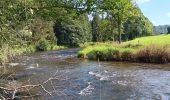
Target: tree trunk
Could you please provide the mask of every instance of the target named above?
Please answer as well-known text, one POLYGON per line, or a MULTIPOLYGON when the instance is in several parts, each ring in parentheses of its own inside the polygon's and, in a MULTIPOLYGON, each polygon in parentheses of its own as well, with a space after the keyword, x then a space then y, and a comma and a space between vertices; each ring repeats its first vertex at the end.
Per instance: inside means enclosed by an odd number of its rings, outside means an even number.
POLYGON ((119 15, 118 17, 118 41, 120 45, 121 43, 121 21, 119 15))
POLYGON ((121 31, 120 26, 119 24, 118 31, 118 39, 120 45, 121 43, 121 31))

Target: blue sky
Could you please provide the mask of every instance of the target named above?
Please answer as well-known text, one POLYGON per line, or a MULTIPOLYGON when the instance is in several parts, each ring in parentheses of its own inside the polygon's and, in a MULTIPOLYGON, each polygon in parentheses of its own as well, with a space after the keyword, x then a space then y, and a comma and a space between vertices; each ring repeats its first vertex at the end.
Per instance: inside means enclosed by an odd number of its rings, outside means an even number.
POLYGON ((155 25, 159 25, 170 24, 170 0, 136 0, 144 15, 149 18, 151 22, 155 25))

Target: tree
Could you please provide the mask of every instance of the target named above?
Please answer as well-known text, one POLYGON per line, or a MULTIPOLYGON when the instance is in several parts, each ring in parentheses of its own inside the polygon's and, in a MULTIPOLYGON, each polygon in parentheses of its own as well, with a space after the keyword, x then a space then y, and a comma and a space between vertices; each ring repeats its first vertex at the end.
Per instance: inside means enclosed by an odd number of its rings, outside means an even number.
POLYGON ((99 38, 99 28, 100 20, 101 20, 99 16, 100 15, 96 13, 94 14, 93 15, 93 19, 91 23, 92 25, 92 36, 93 36, 92 40, 93 42, 97 42, 99 40, 98 36, 99 38))
POLYGON ((88 20, 87 15, 83 15, 79 16, 79 18, 75 19, 70 16, 62 16, 61 19, 57 20, 56 21, 54 28, 55 34, 57 38, 57 44, 62 45, 74 46, 78 46, 83 43, 91 41, 91 31, 90 31, 91 29, 90 24, 88 20))
POLYGON ((170 26, 167 27, 168 34, 170 34, 170 26))
POLYGON ((104 0, 103 3, 104 6, 101 6, 101 8, 107 11, 109 10, 111 13, 112 18, 113 16, 113 21, 117 22, 116 23, 117 28, 118 38, 119 43, 121 43, 121 35, 123 31, 122 30, 123 24, 127 19, 130 15, 131 16, 133 9, 133 5, 131 1, 132 0, 104 0))
POLYGON ((158 26, 154 26, 154 35, 157 35, 164 34, 168 33, 168 29, 167 31, 168 25, 160 25, 158 26))
POLYGON ((124 24, 124 33, 127 33, 122 35, 124 36, 121 38, 124 40, 131 40, 138 37, 152 35, 153 31, 153 25, 140 11, 139 9, 139 15, 135 16, 133 16, 129 17, 125 23, 124 24))
POLYGON ((95 13, 93 17, 92 24, 92 28, 93 42, 101 42, 108 41, 112 41, 114 36, 113 31, 114 28, 111 22, 107 17, 105 18, 101 18, 101 14, 99 17, 99 14, 95 13))

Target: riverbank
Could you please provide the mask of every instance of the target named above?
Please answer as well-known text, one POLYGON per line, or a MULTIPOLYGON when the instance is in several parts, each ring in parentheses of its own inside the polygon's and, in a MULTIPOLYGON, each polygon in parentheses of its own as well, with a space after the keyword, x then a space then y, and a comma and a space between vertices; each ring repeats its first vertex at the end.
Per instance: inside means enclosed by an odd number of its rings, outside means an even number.
POLYGON ((68 47, 62 46, 58 46, 54 44, 50 44, 50 46, 48 43, 48 46, 42 45, 41 46, 39 45, 40 46, 35 45, 19 46, 20 47, 14 46, 16 47, 11 47, 7 45, 3 46, 0 50, 0 65, 2 65, 7 62, 9 62, 12 58, 13 60, 13 57, 25 54, 26 54, 42 51, 46 51, 57 50, 66 48, 68 47))
POLYGON ((78 53, 78 57, 80 57, 92 60, 96 60, 98 59, 104 61, 126 61, 135 62, 154 63, 166 63, 170 62, 170 35, 164 35, 162 36, 153 36, 138 38, 134 40, 126 42, 121 43, 123 44, 111 43, 99 43, 93 44, 86 46, 83 50, 78 53))

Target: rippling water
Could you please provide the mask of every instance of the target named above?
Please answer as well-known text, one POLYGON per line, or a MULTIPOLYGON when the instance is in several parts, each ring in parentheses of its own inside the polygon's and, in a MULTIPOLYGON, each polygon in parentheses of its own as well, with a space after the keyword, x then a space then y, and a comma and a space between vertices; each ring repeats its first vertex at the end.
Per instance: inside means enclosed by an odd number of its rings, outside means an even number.
POLYGON ((38 53, 30 55, 23 56, 16 59, 11 65, 16 67, 11 67, 10 69, 16 72, 15 78, 20 82, 25 82, 30 79, 30 84, 37 84, 43 82, 53 75, 56 74, 60 78, 57 80, 53 80, 53 88, 50 83, 45 84, 45 88, 49 91, 53 91, 52 94, 54 96, 49 96, 48 94, 43 92, 42 89, 37 88, 31 91, 34 93, 38 93, 42 95, 35 97, 35 99, 50 100, 170 100, 170 64, 164 65, 142 64, 135 63, 117 62, 100 62, 84 60, 76 58, 76 54, 79 49, 70 49, 66 50, 38 53))

